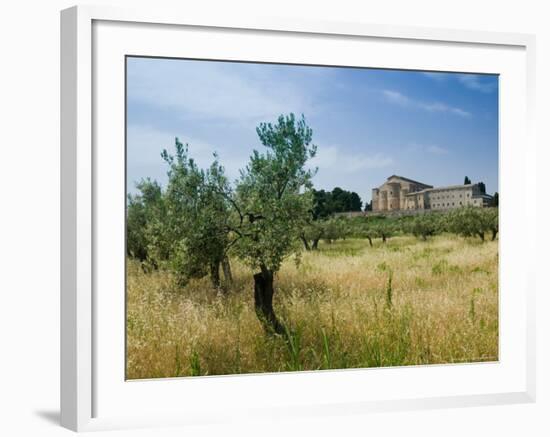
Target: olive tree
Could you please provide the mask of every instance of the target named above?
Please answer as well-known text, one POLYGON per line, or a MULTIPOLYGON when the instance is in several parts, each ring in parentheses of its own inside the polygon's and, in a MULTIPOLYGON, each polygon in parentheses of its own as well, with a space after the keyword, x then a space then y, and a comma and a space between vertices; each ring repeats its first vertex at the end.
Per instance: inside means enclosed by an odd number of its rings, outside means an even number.
POLYGON ((339 239, 345 239, 349 233, 346 224, 346 219, 338 219, 332 218, 323 222, 323 226, 324 230, 323 237, 326 243, 331 244, 335 241, 339 239))
POLYGON ((147 259, 147 242, 145 234, 145 227, 147 223, 146 214, 146 208, 139 195, 129 195, 127 202, 127 211, 126 216, 127 230, 126 251, 128 256, 135 258, 142 262, 147 259))
POLYGON ((451 232, 455 233, 464 237, 470 237, 475 236, 479 237, 481 241, 485 241, 485 233, 491 230, 491 221, 484 208, 469 206, 464 207, 453 210, 447 214, 447 229, 451 232))
POLYGON ((391 238, 395 233, 397 229, 394 221, 390 219, 386 218, 372 224, 373 229, 376 233, 376 236, 381 238, 383 243, 387 243, 387 239, 391 238))
POLYGON ((368 220, 357 220, 353 225, 353 236, 359 238, 365 238, 368 240, 370 247, 373 247, 373 239, 378 237, 379 233, 377 227, 372 221, 368 220))
MULTIPOLYGON (((230 250, 253 269, 255 310, 267 332, 286 335, 286 329, 277 317, 273 308, 274 277, 285 258, 293 255, 300 259, 300 237, 309 222, 313 205, 312 178, 316 171, 306 167, 306 162, 316 154, 316 146, 312 144, 312 130, 307 125, 303 116, 298 120, 292 114, 278 117, 277 124, 261 123, 257 129, 258 138, 265 148, 264 152, 254 151, 234 187, 229 184, 217 157, 207 170, 200 169, 188 153, 188 148, 176 139, 174 156, 163 150, 162 157, 169 166, 167 187, 163 193, 158 186, 159 202, 152 217, 142 220, 140 208, 135 209, 136 222, 146 223, 145 239, 151 256, 164 262, 175 272, 180 282, 184 284, 188 279, 209 274, 214 285, 218 287, 220 280, 219 271, 220 265, 229 267, 228 254, 230 250)), ((224 269, 227 278, 228 270, 224 269)))
POLYGON ((483 208, 483 219, 488 229, 491 233, 491 241, 494 241, 496 239, 499 229, 499 211, 497 207, 492 207, 488 208, 483 208))
POLYGON ((162 206, 162 197, 161 188, 159 184, 149 179, 145 179, 136 184, 139 194, 129 194, 127 198, 126 224, 127 234, 126 247, 127 255, 143 262, 150 259, 150 236, 147 231, 147 225, 157 216, 161 214, 162 206))
POLYGON ((320 220, 308 220, 300 234, 300 238, 304 245, 306 251, 314 250, 318 250, 318 245, 319 241, 323 238, 325 231, 325 226, 324 221, 319 219, 320 220))
POLYGON ((201 278, 209 274, 213 287, 220 288, 220 265, 224 266, 225 280, 231 280, 230 269, 227 254, 230 244, 230 237, 227 225, 230 213, 228 203, 218 192, 225 192, 228 188, 228 182, 223 169, 216 157, 210 167, 205 170, 199 168, 194 160, 189 157, 188 146, 183 144, 176 138, 174 156, 164 150, 161 156, 168 165, 168 181, 165 192, 161 195, 162 203, 162 214, 157 214, 150 220, 146 227, 150 242, 150 250, 153 257, 163 261, 175 274, 179 284, 184 285, 192 278, 201 278))
POLYGON ((307 223, 313 204, 311 179, 316 171, 306 168, 306 162, 316 154, 316 146, 312 144, 312 130, 307 125, 303 116, 298 120, 291 114, 287 116, 280 116, 276 124, 262 123, 257 128, 258 137, 265 148, 264 152, 254 151, 246 168, 242 170, 231 204, 235 212, 231 231, 237 235, 235 250, 239 257, 253 269, 255 309, 258 317, 268 332, 285 335, 287 331, 274 312, 273 301, 274 288, 273 284, 274 274, 279 270, 284 259, 292 255, 300 256, 300 234, 307 223))
POLYGON ((405 229, 409 232, 425 241, 426 241, 428 237, 436 235, 442 231, 441 222, 441 218, 439 214, 433 213, 425 213, 427 214, 418 215, 408 221, 405 225, 405 229))

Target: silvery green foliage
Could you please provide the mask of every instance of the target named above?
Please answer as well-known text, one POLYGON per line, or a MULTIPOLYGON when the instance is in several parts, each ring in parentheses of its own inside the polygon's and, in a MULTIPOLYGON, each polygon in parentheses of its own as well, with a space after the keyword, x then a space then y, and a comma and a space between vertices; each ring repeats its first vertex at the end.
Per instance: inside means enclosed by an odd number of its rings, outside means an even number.
POLYGON ((493 231, 495 236, 498 231, 498 208, 486 208, 467 206, 466 207, 458 208, 448 213, 446 225, 448 231, 466 237, 477 236, 484 242, 486 232, 493 231))
POLYGON ((325 229, 324 221, 320 219, 316 220, 309 218, 307 222, 301 232, 300 237, 303 243, 306 250, 317 250, 318 248, 319 241, 324 237, 325 229))
POLYGON ((383 219, 378 221, 372 224, 373 229, 377 237, 381 238, 384 242, 388 239, 395 235, 395 234, 399 229, 399 225, 396 220, 385 218, 383 219))
POLYGON ((316 170, 306 168, 307 161, 316 155, 316 146, 312 144, 312 131, 307 125, 303 116, 298 120, 291 114, 287 116, 280 116, 275 124, 261 123, 256 130, 264 150, 255 150, 233 188, 228 181, 216 155, 209 168, 201 170, 190 156, 189 147, 176 139, 174 155, 163 150, 162 157, 168 165, 168 184, 163 191, 156 182, 143 181, 138 185, 139 195, 129 197, 129 218, 128 225, 129 253, 132 257, 143 251, 152 263, 172 269, 182 285, 190 279, 210 274, 215 284, 219 281, 218 267, 230 250, 251 267, 263 271, 277 271, 285 258, 294 255, 298 258, 300 253, 300 237, 311 216, 313 201, 311 180, 316 170))
POLYGON ((349 220, 346 218, 332 218, 321 222, 324 231, 323 237, 329 244, 337 240, 346 238, 348 235, 348 224, 349 220))
POLYGON ((443 229, 442 216, 437 213, 433 212, 431 213, 421 214, 414 217, 406 223, 405 228, 408 232, 412 233, 414 236, 419 237, 425 240, 429 237, 441 233, 443 229))
POLYGON ((304 245, 306 250, 314 250, 318 249, 318 244, 321 239, 324 239, 327 243, 331 243, 337 240, 346 238, 351 235, 350 219, 344 218, 338 218, 318 219, 314 220, 310 217, 301 231, 300 237, 304 245))
POLYGON ((185 284, 190 278, 198 278, 210 274, 215 286, 219 285, 219 266, 225 256, 229 243, 229 233, 227 225, 229 218, 228 201, 217 193, 224 193, 229 190, 223 167, 219 163, 216 156, 208 169, 204 170, 199 168, 194 160, 189 157, 189 149, 176 138, 174 156, 163 150, 162 157, 169 166, 167 187, 162 195, 162 214, 158 214, 147 226, 148 230, 151 256, 173 270, 181 284, 185 284))
POLYGON ((255 150, 250 158, 248 165, 243 169, 235 191, 233 223, 232 229, 237 238, 235 248, 237 255, 254 269, 278 271, 284 258, 293 255, 300 256, 299 235, 307 223, 312 207, 312 178, 316 170, 306 169, 306 162, 316 154, 316 146, 312 144, 312 131, 307 125, 303 116, 298 120, 291 114, 287 116, 280 116, 276 124, 262 123, 256 130, 262 144, 266 149, 262 152, 255 150))
POLYGON ((127 206, 127 242, 126 249, 128 255, 138 259, 143 262, 150 259, 149 252, 149 236, 147 230, 147 226, 160 212, 162 197, 161 188, 159 184, 149 179, 145 179, 136 184, 141 194, 133 195, 128 195, 127 206))

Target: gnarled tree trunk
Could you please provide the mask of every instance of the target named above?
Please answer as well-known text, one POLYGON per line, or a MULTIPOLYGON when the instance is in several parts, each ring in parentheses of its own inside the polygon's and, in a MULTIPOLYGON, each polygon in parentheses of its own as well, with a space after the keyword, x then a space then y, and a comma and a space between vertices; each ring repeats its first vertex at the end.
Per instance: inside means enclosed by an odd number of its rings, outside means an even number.
POLYGON ((210 265, 210 276, 212 285, 215 289, 220 287, 220 262, 212 262, 210 265))
POLYGON ((229 259, 226 255, 222 261, 222 267, 225 280, 225 281, 230 283, 233 282, 231 267, 229 259))
POLYGON ((274 292, 273 285, 273 272, 262 266, 261 272, 254 274, 254 300, 256 313, 266 332, 271 334, 286 335, 286 331, 284 326, 278 319, 275 314, 273 307, 273 296, 274 292))
POLYGON ((312 249, 314 250, 318 250, 318 244, 320 240, 320 238, 317 238, 313 240, 312 249))
POLYGON ((302 241, 304 245, 306 251, 310 251, 311 250, 307 239, 306 240, 305 236, 301 235, 300 238, 302 241))

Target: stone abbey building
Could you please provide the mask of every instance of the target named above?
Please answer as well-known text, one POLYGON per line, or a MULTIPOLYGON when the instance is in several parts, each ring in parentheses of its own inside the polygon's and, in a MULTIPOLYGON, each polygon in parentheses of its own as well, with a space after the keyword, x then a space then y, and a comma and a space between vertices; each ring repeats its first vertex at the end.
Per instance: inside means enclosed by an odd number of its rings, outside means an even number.
POLYGON ((435 187, 397 175, 392 175, 379 187, 372 190, 372 212, 381 212, 427 210, 447 210, 469 205, 479 207, 488 206, 493 196, 482 193, 478 184, 471 184, 435 187))

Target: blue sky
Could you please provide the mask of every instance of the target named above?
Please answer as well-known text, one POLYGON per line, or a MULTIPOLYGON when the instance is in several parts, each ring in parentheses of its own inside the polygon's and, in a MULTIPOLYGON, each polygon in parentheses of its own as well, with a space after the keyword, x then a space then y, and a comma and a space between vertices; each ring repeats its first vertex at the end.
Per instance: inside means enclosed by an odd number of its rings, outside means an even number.
POLYGON ((380 185, 393 173, 437 186, 461 184, 467 174, 473 182, 484 181, 490 194, 498 190, 498 77, 493 75, 464 74, 354 68, 280 65, 146 58, 127 58, 127 179, 129 192, 135 192, 135 183, 146 176, 166 184, 166 166, 160 157, 161 149, 173 150, 174 137, 188 143, 190 153, 202 167, 209 165, 216 151, 231 180, 238 178, 238 170, 244 167, 253 149, 262 149, 254 129, 261 121, 274 121, 280 113, 304 114, 313 132, 313 140, 319 151, 310 164, 319 168, 314 180, 315 188, 330 190, 336 186, 357 192, 364 202, 370 200, 372 188, 380 185))

